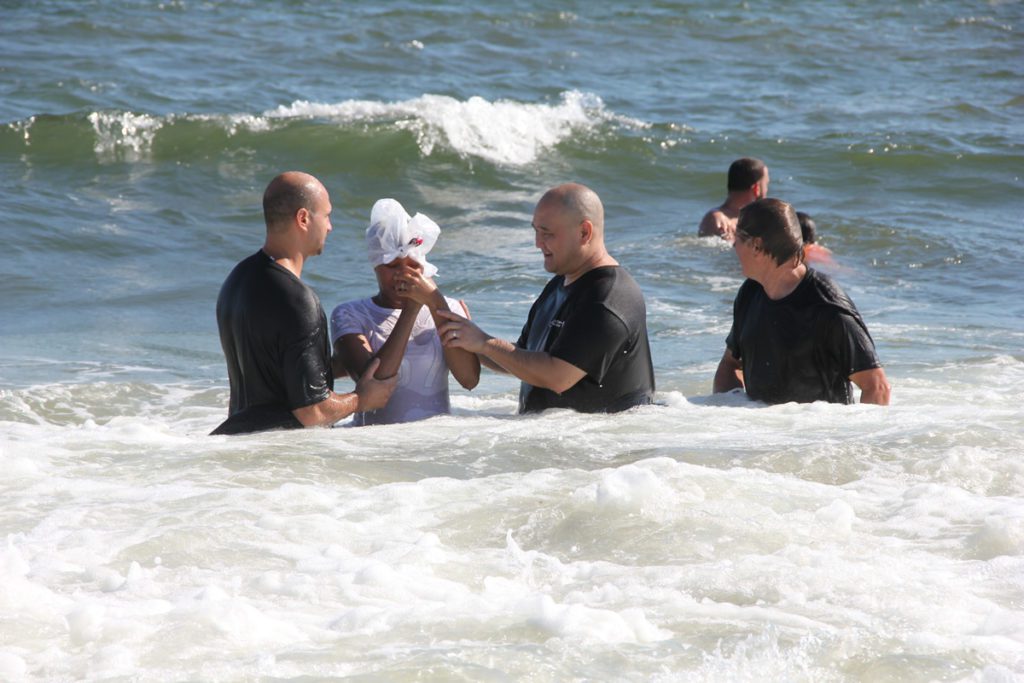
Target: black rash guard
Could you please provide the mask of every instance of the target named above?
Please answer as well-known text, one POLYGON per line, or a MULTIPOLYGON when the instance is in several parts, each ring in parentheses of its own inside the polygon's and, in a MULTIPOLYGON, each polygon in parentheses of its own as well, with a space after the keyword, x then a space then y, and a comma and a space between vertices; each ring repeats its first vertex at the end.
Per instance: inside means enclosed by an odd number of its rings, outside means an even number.
POLYGON ((527 350, 544 351, 583 370, 587 374, 578 383, 561 394, 542 388, 523 383, 520 394, 520 412, 536 412, 551 408, 570 408, 580 412, 616 412, 652 402, 655 383, 646 325, 646 308, 641 290, 630 274, 620 266, 602 266, 589 271, 565 288, 563 275, 552 278, 534 304, 516 346, 527 350))
POLYGON ((854 399, 848 376, 860 371, 881 367, 873 341, 862 318, 851 300, 829 277, 809 268, 807 274, 793 292, 779 300, 771 300, 759 283, 749 279, 741 286, 734 303, 734 320, 726 344, 731 355, 741 362, 746 392, 751 398, 769 403, 826 401, 836 403, 851 403, 854 399))
POLYGON ((226 358, 230 387, 229 418, 215 430, 213 434, 232 434, 274 429, 303 427, 291 410, 315 404, 327 398, 333 389, 331 354, 326 317, 316 293, 290 271, 276 263, 261 250, 238 264, 224 282, 217 301, 216 314, 222 347, 226 358))

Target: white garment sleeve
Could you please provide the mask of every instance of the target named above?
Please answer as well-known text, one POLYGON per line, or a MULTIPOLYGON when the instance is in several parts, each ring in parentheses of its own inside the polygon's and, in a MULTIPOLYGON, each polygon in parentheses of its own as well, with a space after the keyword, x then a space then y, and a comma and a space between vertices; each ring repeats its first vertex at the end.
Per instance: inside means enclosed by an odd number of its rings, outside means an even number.
POLYGON ((358 311, 361 301, 356 300, 343 303, 334 308, 330 320, 332 345, 341 337, 348 334, 366 334, 363 316, 359 315, 358 311))
POLYGON ((460 300, 445 296, 446 301, 450 310, 455 313, 464 317, 470 317, 467 309, 460 300))

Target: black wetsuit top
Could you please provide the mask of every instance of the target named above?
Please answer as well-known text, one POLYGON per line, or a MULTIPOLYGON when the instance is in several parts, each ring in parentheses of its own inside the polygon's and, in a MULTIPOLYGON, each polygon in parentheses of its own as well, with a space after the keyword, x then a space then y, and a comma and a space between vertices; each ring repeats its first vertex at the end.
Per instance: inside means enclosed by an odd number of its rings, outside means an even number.
POLYGON ((520 394, 520 412, 536 412, 551 408, 569 408, 582 412, 615 412, 651 402, 655 388, 653 368, 647 334, 645 304, 641 290, 630 274, 620 266, 604 266, 590 270, 566 288, 563 275, 552 278, 534 304, 516 346, 529 350, 544 351, 579 368, 587 373, 578 383, 560 395, 550 390, 523 383, 520 394))
POLYGON ((276 263, 261 250, 238 264, 224 282, 217 301, 216 312, 221 343, 226 358, 230 387, 229 418, 215 430, 214 434, 240 433, 302 426, 290 411, 315 404, 327 398, 333 389, 330 348, 326 318, 316 293, 291 272, 276 263))
POLYGON ((881 367, 873 341, 862 318, 851 300, 829 277, 809 268, 807 274, 794 291, 782 299, 771 301, 760 284, 748 278, 742 285, 735 299, 733 325, 725 344, 732 355, 741 362, 746 392, 752 398, 769 403, 828 401, 835 403, 851 403, 854 399, 848 376, 860 371, 881 367))

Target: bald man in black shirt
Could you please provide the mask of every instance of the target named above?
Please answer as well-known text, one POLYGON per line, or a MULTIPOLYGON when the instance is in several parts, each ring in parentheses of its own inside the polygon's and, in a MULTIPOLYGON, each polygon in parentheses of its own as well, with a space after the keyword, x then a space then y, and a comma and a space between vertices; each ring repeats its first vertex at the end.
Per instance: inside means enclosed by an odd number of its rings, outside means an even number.
POLYGON ((534 241, 544 258, 544 268, 555 275, 535 302, 516 344, 489 336, 468 319, 447 311, 441 314, 450 321, 438 328, 445 344, 477 353, 487 367, 514 375, 521 380, 519 412, 536 412, 551 408, 568 408, 582 412, 615 412, 652 402, 655 388, 654 374, 647 333, 645 303, 641 290, 630 274, 607 252, 604 240, 604 209, 596 193, 581 184, 567 183, 548 190, 538 203, 533 216, 534 241))
POLYGON ((234 434, 276 429, 328 426, 356 412, 384 407, 394 389, 398 376, 378 381, 371 371, 364 374, 353 393, 335 394, 326 317, 316 293, 300 280, 305 259, 323 252, 325 241, 332 228, 330 218, 332 208, 328 192, 317 178, 301 172, 287 172, 273 178, 262 197, 267 236, 263 248, 237 265, 222 285, 217 304, 218 328, 227 363, 231 394, 228 419, 214 430, 213 434, 234 434))

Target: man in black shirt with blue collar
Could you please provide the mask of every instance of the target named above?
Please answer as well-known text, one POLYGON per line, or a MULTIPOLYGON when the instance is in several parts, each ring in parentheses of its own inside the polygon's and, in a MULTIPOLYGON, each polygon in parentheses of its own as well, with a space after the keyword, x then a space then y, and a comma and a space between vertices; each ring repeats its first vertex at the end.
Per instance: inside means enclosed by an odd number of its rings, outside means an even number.
POLYGON ((447 311, 442 314, 449 320, 438 329, 445 344, 477 353, 488 367, 521 378, 519 412, 536 412, 551 408, 568 408, 583 412, 616 412, 653 401, 654 377, 646 326, 646 310, 642 293, 632 276, 606 251, 604 240, 604 209, 596 193, 581 184, 569 183, 552 188, 538 201, 533 218, 536 246, 543 254, 545 270, 555 274, 533 306, 516 344, 489 336, 469 320, 447 311))

